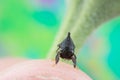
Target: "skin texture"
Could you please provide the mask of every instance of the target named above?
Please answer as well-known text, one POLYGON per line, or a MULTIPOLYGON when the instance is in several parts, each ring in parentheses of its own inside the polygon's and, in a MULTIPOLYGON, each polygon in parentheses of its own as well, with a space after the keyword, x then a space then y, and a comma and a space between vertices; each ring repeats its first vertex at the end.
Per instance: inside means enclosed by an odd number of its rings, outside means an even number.
POLYGON ((0 61, 0 72, 1 72, 8 68, 9 67, 10 67, 21 62, 26 61, 28 60, 26 59, 14 58, 9 58, 11 57, 7 58, 1 58, 0 61))
POLYGON ((9 63, 10 64, 6 66, 5 64, 6 63, 2 63, 7 67, 4 68, 6 69, 1 68, 3 69, 0 73, 0 80, 93 80, 90 77, 80 70, 76 68, 73 68, 73 66, 62 62, 59 62, 59 64, 55 65, 55 61, 47 60, 21 60, 21 61, 19 60, 15 62, 12 60, 14 59, 8 61, 9 63))

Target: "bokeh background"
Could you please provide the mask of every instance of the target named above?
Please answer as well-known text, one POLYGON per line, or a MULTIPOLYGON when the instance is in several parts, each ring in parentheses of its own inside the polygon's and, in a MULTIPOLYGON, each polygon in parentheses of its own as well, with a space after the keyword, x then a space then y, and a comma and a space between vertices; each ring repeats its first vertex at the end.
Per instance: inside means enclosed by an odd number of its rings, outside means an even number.
POLYGON ((65 9, 65 4, 64 0, 0 0, 0 55, 3 56, 9 55, 16 56, 25 56, 31 58, 44 58, 50 47, 58 29, 63 17, 65 9))
MULTIPOLYGON (((23 57, 33 59, 37 59, 46 58, 46 56, 50 48, 62 22, 64 17, 65 12, 67 9, 66 5, 67 5, 66 1, 64 0, 0 0, 0 57, 12 56, 13 57, 23 57)), ((85 42, 84 46, 80 49, 80 53, 76 56, 78 56, 77 61, 78 59, 78 67, 81 69, 94 79, 97 80, 120 80, 120 29, 120 17, 117 17, 103 24, 93 32, 85 42)))

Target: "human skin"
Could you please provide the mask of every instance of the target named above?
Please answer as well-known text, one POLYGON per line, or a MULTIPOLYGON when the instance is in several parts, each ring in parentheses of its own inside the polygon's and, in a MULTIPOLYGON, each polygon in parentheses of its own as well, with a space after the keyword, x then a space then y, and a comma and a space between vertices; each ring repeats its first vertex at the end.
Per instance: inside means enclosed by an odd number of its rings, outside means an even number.
MULTIPOLYGON (((15 59, 10 60, 8 62, 12 65, 8 65, 8 67, 6 66, 4 70, 2 67, 3 71, 1 72, 0 73, 0 80, 92 80, 91 78, 82 71, 76 68, 75 68, 71 65, 61 62, 60 62, 56 65, 55 66, 55 62, 51 60, 20 60, 22 61, 18 60, 17 62, 17 59, 15 63, 13 60, 15 59)), ((6 64, 4 63, 3 63, 4 65, 6 64)))
POLYGON ((1 58, 0 61, 0 72, 1 72, 8 68, 9 67, 10 67, 21 62, 26 61, 27 61, 27 59, 21 58, 14 58, 9 57, 5 58, 1 58))

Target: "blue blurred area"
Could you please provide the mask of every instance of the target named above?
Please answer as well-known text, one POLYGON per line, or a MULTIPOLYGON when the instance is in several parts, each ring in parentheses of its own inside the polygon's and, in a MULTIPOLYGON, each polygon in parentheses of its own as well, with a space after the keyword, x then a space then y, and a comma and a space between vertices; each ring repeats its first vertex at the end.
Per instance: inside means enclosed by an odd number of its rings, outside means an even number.
POLYGON ((119 80, 120 78, 120 49, 119 44, 120 46, 120 17, 118 17, 114 19, 107 22, 103 24, 92 33, 85 42, 85 43, 81 49, 80 48, 80 53, 78 55, 78 64, 79 68, 86 72, 89 75, 94 79, 97 80, 119 80))
POLYGON ((109 37, 110 45, 110 52, 108 58, 108 63, 112 71, 120 78, 120 18, 118 23, 114 25, 114 27, 111 32, 109 37))

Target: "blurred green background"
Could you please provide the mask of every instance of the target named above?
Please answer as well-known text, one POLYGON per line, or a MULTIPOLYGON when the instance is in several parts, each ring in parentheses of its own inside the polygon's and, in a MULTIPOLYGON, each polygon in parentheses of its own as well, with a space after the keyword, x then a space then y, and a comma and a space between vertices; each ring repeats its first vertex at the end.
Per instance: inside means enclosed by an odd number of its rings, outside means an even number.
MULTIPOLYGON (((45 58, 49 50, 52 45, 54 39, 64 17, 65 12, 67 8, 66 7, 66 1, 64 0, 0 0, 0 57, 8 56, 19 57, 24 57, 33 59, 44 58, 45 58)), ((104 24, 103 24, 92 33, 86 41, 84 45, 80 50, 80 54, 76 55, 78 56, 78 67, 81 69, 93 78, 93 79, 98 80, 120 80, 120 46, 119 48, 120 42, 120 17, 118 17, 114 19, 109 21, 104 24)))
POLYGON ((7 55, 18 56, 25 56, 29 58, 44 58, 46 55, 51 46, 56 33, 58 30, 58 28, 62 20, 63 15, 65 10, 65 2, 62 0, 0 0, 0 49, 3 49, 0 51, 0 55, 3 56, 7 55))

